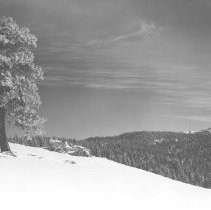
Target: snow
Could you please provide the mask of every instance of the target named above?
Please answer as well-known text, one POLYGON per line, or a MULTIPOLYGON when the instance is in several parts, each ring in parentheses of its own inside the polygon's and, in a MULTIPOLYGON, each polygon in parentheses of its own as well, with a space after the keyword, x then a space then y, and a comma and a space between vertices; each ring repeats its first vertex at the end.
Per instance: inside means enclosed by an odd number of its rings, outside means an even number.
POLYGON ((57 139, 50 139, 50 142, 55 143, 60 143, 61 141, 57 139))
POLYGON ((199 131, 190 130, 188 131, 184 131, 184 133, 189 134, 193 134, 199 132, 199 131))
POLYGON ((155 209, 170 210, 203 209, 210 206, 210 202, 211 190, 198 187, 182 183, 148 172, 113 162, 103 158, 91 157, 80 157, 48 151, 44 149, 24 146, 16 144, 9 144, 17 157, 12 156, 0 153, 0 191, 1 209, 4 210, 12 209, 17 210, 21 209, 40 210, 44 209, 49 210, 53 209, 94 210, 116 210, 129 209, 134 210, 139 209, 148 210, 155 209))

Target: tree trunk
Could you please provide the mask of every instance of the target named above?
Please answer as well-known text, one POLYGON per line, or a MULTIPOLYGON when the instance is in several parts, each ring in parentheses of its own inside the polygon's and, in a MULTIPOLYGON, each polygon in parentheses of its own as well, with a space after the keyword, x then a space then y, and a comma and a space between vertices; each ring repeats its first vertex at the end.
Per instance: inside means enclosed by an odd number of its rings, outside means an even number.
POLYGON ((2 152, 6 151, 10 151, 10 150, 7 140, 6 136, 5 123, 5 109, 4 107, 0 107, 0 149, 1 149, 0 151, 2 152))

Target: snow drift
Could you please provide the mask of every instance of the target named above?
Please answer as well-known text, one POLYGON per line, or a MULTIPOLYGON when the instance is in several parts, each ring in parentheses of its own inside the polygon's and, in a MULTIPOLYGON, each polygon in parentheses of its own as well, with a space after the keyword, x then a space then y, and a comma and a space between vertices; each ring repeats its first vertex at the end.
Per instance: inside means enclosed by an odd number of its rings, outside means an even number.
POLYGON ((89 210, 120 209, 160 209, 164 210, 201 209, 209 207, 210 203, 211 190, 185 184, 157 175, 139 169, 133 168, 101 158, 91 157, 80 157, 48 151, 44 149, 24 146, 16 144, 10 144, 11 148, 18 157, 14 157, 0 153, 0 189, 1 209, 5 210, 10 209, 33 209, 40 210, 44 209, 48 210, 53 209, 70 209, 77 210, 85 209, 89 210))

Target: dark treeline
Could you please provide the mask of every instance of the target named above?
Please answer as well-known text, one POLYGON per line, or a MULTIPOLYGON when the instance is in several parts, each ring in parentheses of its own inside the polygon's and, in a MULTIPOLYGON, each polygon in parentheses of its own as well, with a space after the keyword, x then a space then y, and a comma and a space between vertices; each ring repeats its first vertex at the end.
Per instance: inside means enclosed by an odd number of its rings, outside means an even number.
POLYGON ((98 157, 102 157, 130 166, 138 168, 168 177, 172 179, 199 186, 207 188, 211 188, 211 134, 208 129, 200 132, 192 133, 164 132, 150 132, 146 131, 126 133, 118 136, 106 137, 93 137, 77 141, 75 139, 52 137, 54 138, 36 136, 30 139, 26 137, 18 138, 20 137, 10 138, 8 141, 36 147, 42 147, 53 151, 52 144, 50 139, 55 139, 64 142, 66 141, 71 144, 76 144, 88 148, 91 152, 91 154, 98 157))
POLYGON ((8 141, 12 143, 16 143, 28 146, 37 147, 39 147, 47 149, 51 151, 54 151, 55 149, 53 146, 51 139, 52 140, 58 140, 64 143, 67 141, 70 144, 76 144, 76 139, 67 138, 59 137, 54 137, 38 136, 34 136, 30 137, 26 136, 20 137, 16 136, 12 138, 8 138, 8 141))
POLYGON ((205 131, 189 134, 185 133, 167 132, 152 132, 143 131, 139 132, 126 133, 118 136, 110 137, 97 137, 80 140, 79 144, 91 150, 93 156, 104 157, 117 162, 134 167, 138 168, 168 177, 172 179, 207 188, 211 188, 211 134, 209 131, 205 131))

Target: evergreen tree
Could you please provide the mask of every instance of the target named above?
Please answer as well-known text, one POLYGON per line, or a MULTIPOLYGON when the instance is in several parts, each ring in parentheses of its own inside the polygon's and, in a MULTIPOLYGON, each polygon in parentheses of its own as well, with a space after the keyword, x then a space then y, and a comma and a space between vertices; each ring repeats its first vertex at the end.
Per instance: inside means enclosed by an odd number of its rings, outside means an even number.
POLYGON ((10 150, 6 138, 5 125, 6 119, 12 125, 24 130, 39 132, 43 132, 43 126, 44 120, 39 116, 38 109, 41 103, 41 101, 38 93, 37 80, 43 79, 43 72, 41 67, 35 64, 34 55, 31 49, 37 47, 37 39, 35 35, 31 34, 29 29, 25 27, 19 27, 11 17, 4 17, 0 19, 0 144, 1 152, 10 150))

